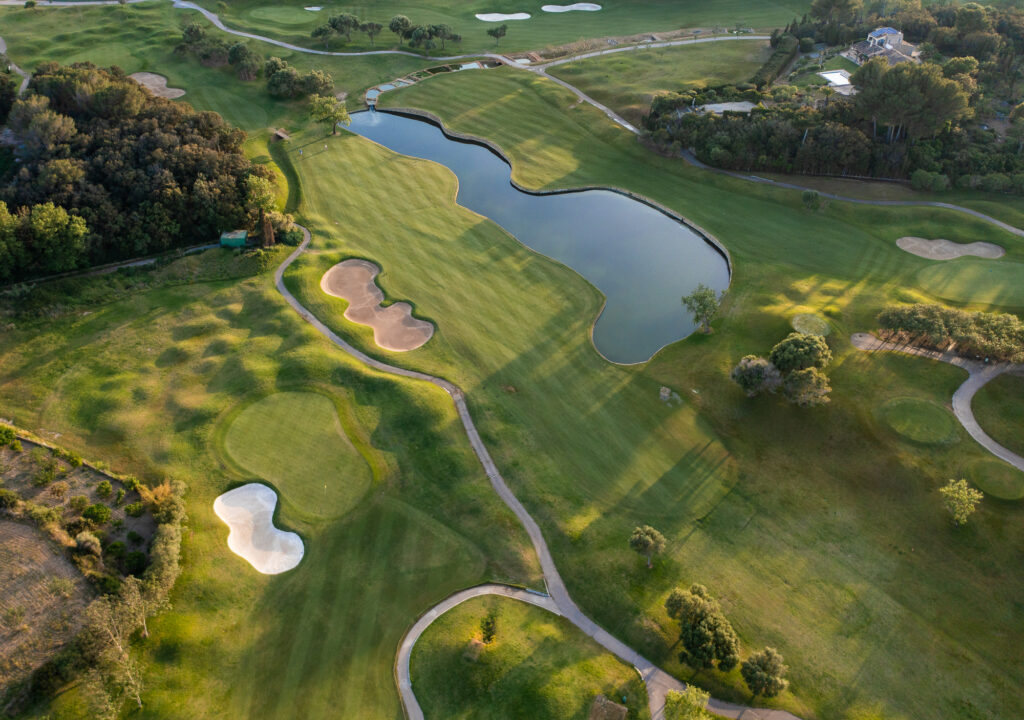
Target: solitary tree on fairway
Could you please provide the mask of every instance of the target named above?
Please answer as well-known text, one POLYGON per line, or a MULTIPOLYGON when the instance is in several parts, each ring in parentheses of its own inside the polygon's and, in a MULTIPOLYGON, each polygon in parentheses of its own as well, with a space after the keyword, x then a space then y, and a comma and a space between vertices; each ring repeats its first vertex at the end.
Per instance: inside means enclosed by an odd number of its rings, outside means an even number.
POLYGON ((407 16, 401 15, 395 15, 390 21, 388 26, 390 31, 398 36, 398 38, 401 46, 402 44, 402 40, 406 31, 411 27, 411 22, 407 16))
POLYGON ((500 25, 500 26, 493 28, 487 30, 487 34, 492 37, 496 39, 496 46, 500 43, 500 39, 506 35, 507 31, 507 25, 505 24, 500 25))
POLYGON ((984 497, 983 493, 969 486, 965 479, 955 480, 951 479, 945 486, 940 489, 944 504, 952 516, 955 524, 959 526, 966 524, 969 516, 975 512, 978 504, 984 497))
POLYGON ((347 126, 350 122, 350 118, 346 108, 342 102, 331 96, 313 95, 311 99, 310 110, 310 118, 317 122, 329 123, 332 128, 332 134, 337 135, 337 127, 339 123, 347 126))
POLYGON ((719 308, 719 298, 715 291, 703 284, 699 284, 695 290, 682 298, 682 303, 692 315, 693 319, 701 328, 704 333, 710 333, 710 320, 719 308))
POLYGON ((647 567, 652 568, 652 556, 660 553, 664 550, 666 543, 664 536, 658 531, 649 525, 644 525, 635 528, 629 540, 629 545, 633 550, 647 559, 647 567))
POLYGON ((788 681, 783 678, 788 669, 783 663, 783 658, 774 648, 766 647, 763 651, 755 654, 741 664, 741 673, 748 687, 754 695, 761 695, 767 697, 772 697, 777 695, 788 687, 788 681))
POLYGON ((325 50, 328 48, 329 39, 335 34, 335 30, 330 24, 327 24, 315 27, 310 36, 314 39, 318 39, 323 41, 325 50))
POLYGON ((731 625, 724 615, 718 603, 701 584, 692 584, 688 592, 675 588, 667 599, 665 605, 668 615, 680 622, 680 638, 685 649, 680 654, 680 660, 698 668, 711 668, 717 659, 719 670, 727 671, 736 666, 739 660, 739 642, 731 625))
POLYGON ((497 624, 497 611, 492 608, 488 613, 481 621, 480 625, 481 629, 482 641, 486 644, 490 644, 496 638, 497 624))

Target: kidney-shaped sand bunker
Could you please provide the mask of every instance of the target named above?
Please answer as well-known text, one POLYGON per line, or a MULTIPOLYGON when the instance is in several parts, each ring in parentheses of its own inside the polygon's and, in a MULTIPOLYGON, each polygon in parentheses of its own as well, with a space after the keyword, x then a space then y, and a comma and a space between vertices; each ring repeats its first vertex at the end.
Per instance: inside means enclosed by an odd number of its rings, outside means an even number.
POLYGON ((372 262, 358 259, 349 259, 333 266, 322 276, 321 289, 327 294, 347 300, 349 305, 344 314, 349 321, 373 327, 375 343, 383 349, 393 351, 406 351, 415 349, 425 344, 432 336, 435 327, 430 323, 413 317, 411 305, 402 301, 383 307, 384 294, 374 282, 381 269, 372 262))
POLYGON ((277 529, 273 524, 273 514, 277 501, 277 494, 270 487, 257 483, 250 483, 231 490, 217 497, 214 503, 214 513, 229 526, 228 546, 231 551, 245 559, 259 572, 265 574, 279 574, 292 569, 298 565, 304 555, 304 546, 298 534, 277 529))

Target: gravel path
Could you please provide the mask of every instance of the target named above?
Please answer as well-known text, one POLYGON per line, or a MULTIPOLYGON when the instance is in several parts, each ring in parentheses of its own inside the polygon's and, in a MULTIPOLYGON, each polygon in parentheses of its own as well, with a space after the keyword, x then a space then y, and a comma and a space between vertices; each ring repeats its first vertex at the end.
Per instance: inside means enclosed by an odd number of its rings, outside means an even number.
MULTIPOLYGON (((24 93, 30 80, 30 74, 23 70, 8 58, 8 63, 10 64, 10 68, 17 74, 22 77, 22 81, 19 86, 18 93, 20 95, 24 93)), ((2 37, 0 37, 0 55, 6 55, 7 50, 6 43, 2 37)))
MULTIPOLYGON (((670 690, 683 690, 684 684, 659 668, 593 622, 574 603, 558 571, 538 525, 506 484, 482 440, 470 415, 463 391, 455 385, 441 378, 387 364, 369 356, 348 343, 310 313, 290 292, 284 284, 283 275, 288 266, 305 251, 311 239, 309 231, 303 227, 304 242, 276 269, 274 278, 277 289, 296 312, 335 345, 367 366, 385 373, 432 383, 446 391, 451 397, 473 450, 480 461, 495 492, 516 515, 527 531, 539 559, 549 595, 545 596, 493 585, 484 585, 457 593, 434 607, 418 620, 402 642, 396 662, 396 676, 403 704, 410 719, 417 720, 424 717, 413 692, 409 670, 409 656, 416 639, 436 617, 468 598, 488 594, 499 594, 525 601, 550 610, 566 618, 603 647, 636 668, 647 685, 652 720, 662 720, 666 693, 670 690)), ((788 712, 744 707, 711 699, 708 707, 722 716, 747 720, 800 720, 788 712)))
POLYGON ((857 349, 868 352, 885 351, 893 351, 916 355, 948 363, 962 368, 968 372, 968 378, 955 392, 952 399, 953 412, 961 424, 976 441, 992 454, 1024 472, 1024 458, 1009 450, 996 442, 984 431, 976 420, 971 407, 973 396, 990 380, 1006 372, 1024 372, 1024 364, 1004 363, 987 363, 966 359, 952 353, 919 348, 911 345, 888 342, 880 339, 868 333, 856 333, 851 338, 851 342, 857 349))

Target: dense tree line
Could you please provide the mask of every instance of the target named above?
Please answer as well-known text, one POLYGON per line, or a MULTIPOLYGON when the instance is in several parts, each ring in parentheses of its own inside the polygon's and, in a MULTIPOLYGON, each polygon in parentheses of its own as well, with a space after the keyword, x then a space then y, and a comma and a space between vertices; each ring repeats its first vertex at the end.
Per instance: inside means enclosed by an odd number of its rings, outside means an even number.
POLYGON ((917 0, 879 0, 865 5, 857 0, 816 0, 808 17, 793 22, 772 38, 776 46, 791 37, 841 44, 860 39, 881 23, 904 29, 907 39, 919 42, 926 62, 889 65, 881 58, 865 63, 851 78, 858 92, 851 100, 829 99, 813 105, 793 100, 794 88, 757 89, 750 85, 680 93, 656 98, 645 123, 655 143, 671 152, 692 147, 699 160, 718 167, 746 171, 908 178, 920 189, 941 190, 954 186, 1024 194, 1024 105, 1014 108, 1024 79, 1024 11, 1011 8, 986 8, 971 2, 961 6, 933 5, 923 9, 917 0), (760 104, 749 114, 700 115, 688 111, 693 105, 741 98, 760 104), (987 126, 964 122, 1004 112, 1011 124, 1005 139, 987 126))
POLYGON ((962 355, 990 358, 999 361, 1024 362, 1024 324, 1016 315, 966 311, 935 304, 912 304, 886 307, 877 317, 883 336, 893 340, 902 341, 940 350, 952 350, 962 355))
MULTIPOLYGON (((406 15, 396 15, 389 22, 387 28, 398 37, 400 45, 406 41, 410 47, 418 47, 428 50, 438 47, 445 50, 447 42, 461 42, 461 36, 446 24, 432 24, 426 25, 414 24, 406 15)), ((344 37, 345 42, 352 43, 352 32, 364 32, 373 46, 375 38, 384 30, 384 25, 377 22, 360 20, 357 16, 350 13, 342 13, 331 17, 323 24, 313 29, 311 37, 324 43, 324 48, 327 49, 331 40, 337 37, 344 37)))
POLYGON ((154 97, 117 68, 101 69, 88 62, 65 66, 44 62, 33 76, 28 96, 14 102, 7 123, 14 137, 18 164, 0 175, 0 282, 7 282, 214 240, 222 230, 253 224, 253 209, 247 204, 249 177, 269 178, 269 171, 248 161, 241 151, 245 133, 226 124, 216 112, 196 112, 190 105, 154 97))

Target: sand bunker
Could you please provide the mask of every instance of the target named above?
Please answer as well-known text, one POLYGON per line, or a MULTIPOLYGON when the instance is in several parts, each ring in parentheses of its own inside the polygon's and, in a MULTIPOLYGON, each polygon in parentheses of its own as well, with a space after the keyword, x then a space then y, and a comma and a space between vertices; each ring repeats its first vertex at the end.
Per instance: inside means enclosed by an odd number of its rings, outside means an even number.
POLYGON ((303 8, 305 9, 303 10, 314 12, 318 12, 322 10, 324 8, 321 6, 308 6, 303 8))
POLYGON ((570 5, 545 5, 541 7, 542 11, 552 13, 560 13, 574 11, 598 11, 602 9, 601 5, 593 3, 575 3, 570 5))
POLYGON ((1002 257, 1005 253, 1004 249, 994 244, 983 242, 977 242, 966 244, 962 244, 943 239, 935 239, 931 240, 918 237, 908 236, 897 239, 897 246, 903 250, 924 258, 934 260, 949 260, 964 256, 974 256, 991 259, 1002 257))
POLYGON ((479 20, 486 22, 499 22, 513 20, 525 20, 530 19, 531 15, 528 13, 515 13, 511 14, 493 13, 487 13, 483 14, 476 14, 475 17, 479 20))
POLYGON ((273 526, 273 514, 277 499, 275 491, 260 483, 250 483, 222 494, 214 501, 214 513, 229 526, 228 545, 231 551, 245 559, 261 574, 278 574, 292 569, 298 565, 304 555, 304 548, 301 538, 296 533, 279 530, 273 526))
POLYGON ((322 276, 321 289, 327 294, 347 300, 349 305, 344 314, 348 320, 374 328, 374 341, 381 348, 392 351, 406 351, 415 349, 425 344, 432 336, 435 328, 431 323, 412 317, 410 304, 401 301, 382 308, 384 294, 373 280, 380 273, 380 268, 372 262, 356 259, 350 259, 333 266, 322 276))
POLYGON ((146 88, 156 96, 169 99, 174 99, 185 95, 185 90, 180 88, 171 88, 167 87, 167 78, 159 74, 147 72, 138 72, 130 75, 131 78, 146 88))

